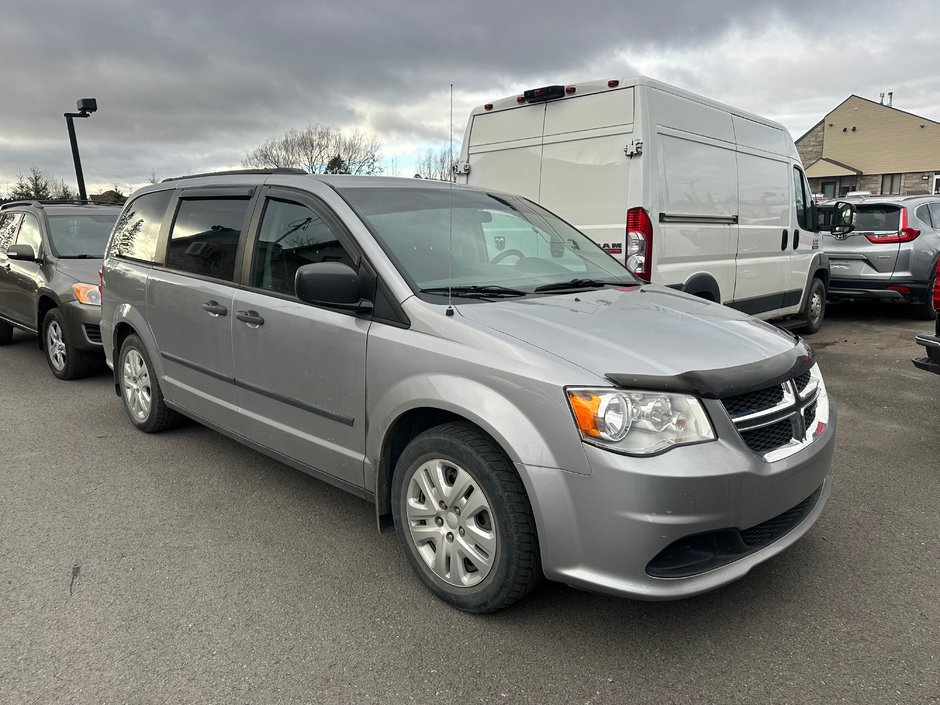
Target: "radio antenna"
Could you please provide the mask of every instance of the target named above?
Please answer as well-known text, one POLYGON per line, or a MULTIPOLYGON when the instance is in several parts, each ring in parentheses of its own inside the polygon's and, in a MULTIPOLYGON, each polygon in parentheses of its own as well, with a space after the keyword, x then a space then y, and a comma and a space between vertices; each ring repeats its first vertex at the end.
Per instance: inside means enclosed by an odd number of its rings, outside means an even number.
POLYGON ((455 176, 453 172, 453 82, 450 85, 450 127, 448 160, 449 200, 449 235, 448 258, 448 303, 444 315, 451 316, 455 315, 452 303, 453 271, 453 189, 455 176))

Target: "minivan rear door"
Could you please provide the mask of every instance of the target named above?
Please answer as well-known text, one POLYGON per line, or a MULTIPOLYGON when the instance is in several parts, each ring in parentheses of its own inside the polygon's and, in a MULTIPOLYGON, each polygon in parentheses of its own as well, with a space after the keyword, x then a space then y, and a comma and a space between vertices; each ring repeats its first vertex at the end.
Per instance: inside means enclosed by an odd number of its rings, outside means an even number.
MULTIPOLYGON (((834 280, 853 280, 853 288, 864 288, 864 280, 883 280, 894 272, 900 246, 898 242, 877 242, 881 238, 896 239, 901 225, 901 206, 889 203, 867 204, 861 203, 856 206, 856 229, 850 233, 838 236, 824 231, 822 235, 823 248, 830 258, 831 275, 834 280)), ((838 283, 834 281, 831 288, 838 288, 838 283)))

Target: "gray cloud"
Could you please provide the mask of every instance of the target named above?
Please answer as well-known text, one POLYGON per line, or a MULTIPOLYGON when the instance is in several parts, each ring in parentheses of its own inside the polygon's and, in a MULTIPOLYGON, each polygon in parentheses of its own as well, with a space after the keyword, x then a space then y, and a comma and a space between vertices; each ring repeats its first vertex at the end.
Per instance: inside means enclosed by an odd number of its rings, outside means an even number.
POLYGON ((19 172, 34 164, 70 181, 72 174, 63 116, 78 97, 95 96, 100 112, 76 124, 88 181, 139 185, 154 169, 159 176, 237 165, 244 153, 269 136, 313 122, 372 129, 387 145, 440 143, 447 140, 448 84, 455 84, 455 132, 460 133, 470 106, 534 85, 632 74, 648 57, 667 57, 661 78, 719 99, 750 101, 746 108, 799 124, 816 119, 853 91, 868 90, 873 81, 899 85, 899 69, 912 81, 910 106, 939 118, 934 83, 922 78, 936 62, 937 48, 908 61, 894 53, 890 62, 846 47, 841 65, 814 67, 811 55, 794 57, 783 48, 775 62, 760 64, 765 75, 748 73, 749 59, 723 67, 712 54, 732 36, 744 44, 766 27, 797 28, 802 37, 818 31, 823 45, 839 43, 840 15, 876 35, 888 16, 893 35, 881 38, 886 50, 915 38, 928 4, 911 2, 903 13, 882 3, 828 3, 824 12, 817 1, 703 3, 692 0, 665 3, 602 1, 570 3, 423 0, 399 3, 364 0, 356 2, 191 2, 127 3, 120 0, 36 1, 5 8, 0 26, 0 66, 4 66, 2 128, 0 132, 0 190, 19 172))

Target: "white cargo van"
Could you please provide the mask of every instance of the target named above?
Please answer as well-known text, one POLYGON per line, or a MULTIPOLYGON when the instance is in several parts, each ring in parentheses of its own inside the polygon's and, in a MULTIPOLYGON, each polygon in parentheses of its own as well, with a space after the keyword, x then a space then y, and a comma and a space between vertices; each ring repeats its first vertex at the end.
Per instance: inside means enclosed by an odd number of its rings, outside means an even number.
POLYGON ((574 224, 643 279, 677 288, 766 319, 795 316, 813 333, 822 322, 829 272, 827 256, 821 253, 810 191, 792 138, 782 125, 645 77, 542 87, 480 106, 470 116, 458 166, 458 182, 525 195, 574 224))

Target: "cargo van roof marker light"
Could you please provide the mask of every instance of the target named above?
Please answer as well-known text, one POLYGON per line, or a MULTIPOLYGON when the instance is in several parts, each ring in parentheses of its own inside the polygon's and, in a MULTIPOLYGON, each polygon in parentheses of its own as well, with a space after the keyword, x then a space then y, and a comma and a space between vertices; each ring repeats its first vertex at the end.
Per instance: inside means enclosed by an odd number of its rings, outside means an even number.
POLYGON ((608 88, 615 88, 619 86, 620 82, 619 80, 609 80, 607 83, 608 88))
POLYGON ((492 103, 488 103, 483 105, 483 107, 485 111, 490 111, 493 109, 493 105, 492 103))
POLYGON ((570 85, 565 87, 565 92, 568 96, 569 95, 576 93, 576 86, 570 85))
POLYGON ((523 95, 516 97, 516 102, 520 104, 525 103, 527 98, 523 95))

